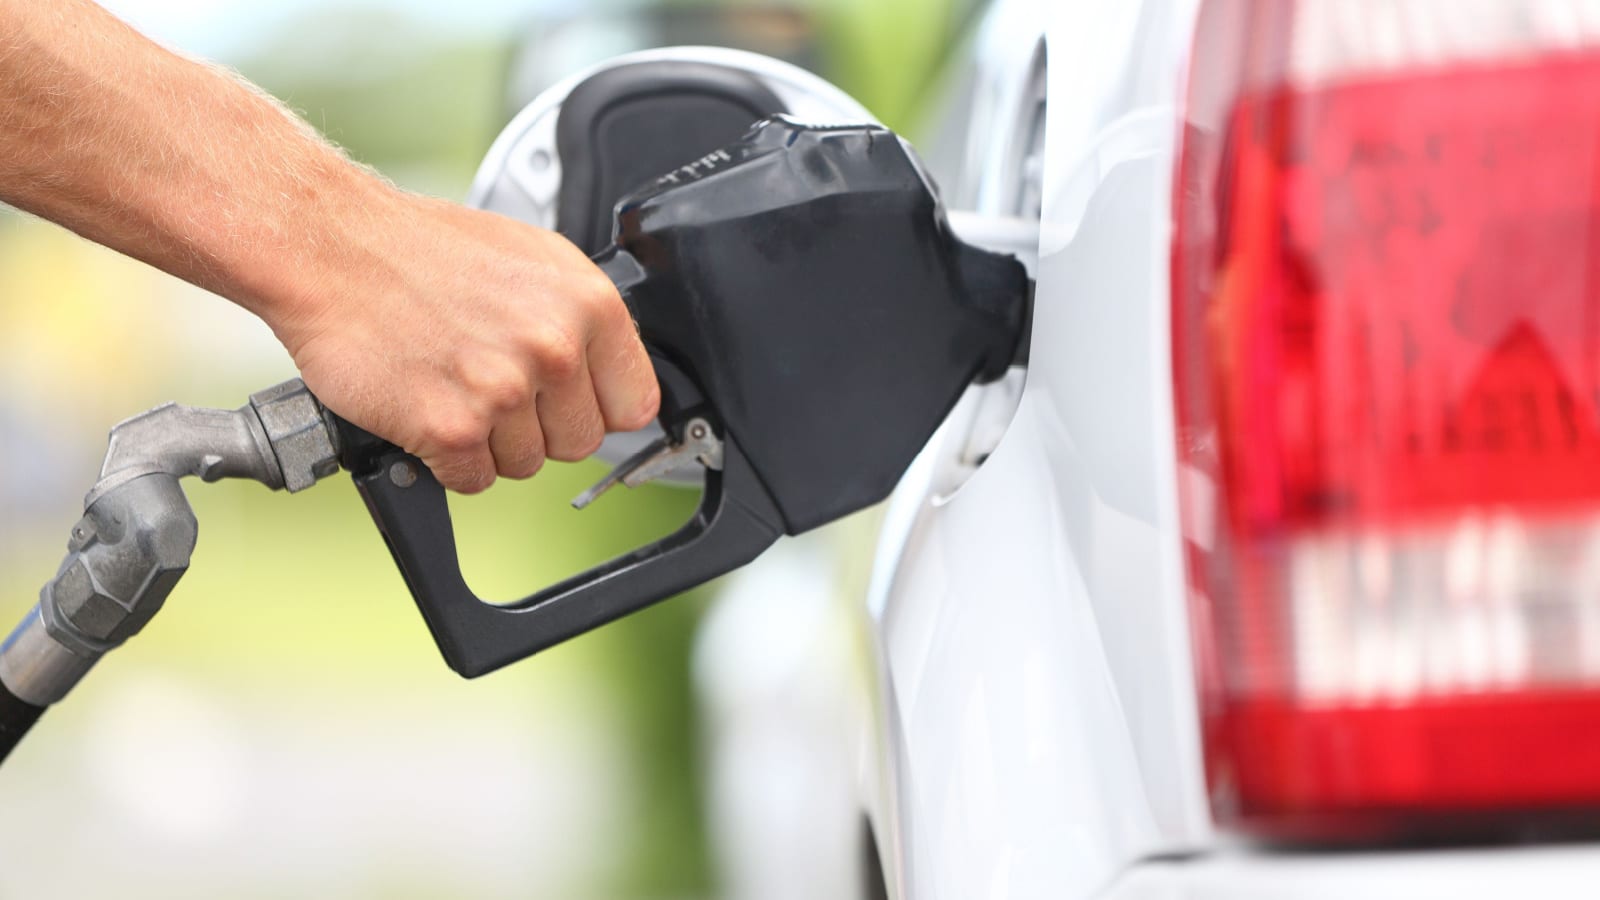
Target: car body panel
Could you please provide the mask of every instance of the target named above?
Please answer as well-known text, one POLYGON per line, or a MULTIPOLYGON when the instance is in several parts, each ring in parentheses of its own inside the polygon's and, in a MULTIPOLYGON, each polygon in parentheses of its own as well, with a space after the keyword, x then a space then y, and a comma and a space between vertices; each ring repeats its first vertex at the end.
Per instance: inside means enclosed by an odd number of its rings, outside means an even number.
MULTIPOLYGON (((1600 881, 1600 850, 1592 846, 1303 854, 1244 843, 1212 826, 1201 754, 1178 504, 1169 329, 1172 180, 1182 120, 1180 101, 1199 0, 1001 0, 991 7, 968 52, 947 80, 954 86, 924 154, 952 210, 1015 216, 1017 119, 1025 115, 1031 64, 1043 46, 1047 87, 1034 328, 1027 372, 969 392, 903 479, 877 527, 877 551, 865 597, 847 595, 805 627, 764 634, 762 646, 718 629, 699 647, 702 664, 733 651, 789 660, 777 685, 831 685, 833 716, 805 715, 787 739, 800 746, 846 748, 810 756, 807 776, 839 759, 832 781, 853 792, 871 824, 891 898, 1116 898, 1498 896, 1535 884, 1558 896, 1600 881), (850 652, 784 652, 786 645, 851 647, 850 652)), ((737 705, 713 704, 712 744, 740 718, 783 702, 781 692, 743 693, 737 705)), ((758 608, 785 593, 750 573, 733 583, 719 609, 758 608)), ((748 827, 723 849, 746 855, 761 838, 748 827)), ((818 810, 812 829, 854 827, 818 810)), ((703 691, 726 698, 735 688, 703 676, 703 691)), ((750 789, 745 813, 759 817, 760 790, 750 789)), ((833 571, 810 556, 812 577, 833 571)))
POLYGON ((1198 857, 1151 861, 1131 868, 1104 893, 1103 900, 1277 900, 1288 896, 1300 900, 1480 900, 1511 897, 1592 898, 1600 873, 1600 849, 1590 845, 1531 847, 1485 847, 1420 851, 1311 853, 1224 851, 1198 857))
MULTIPOLYGON (((937 476, 904 481, 889 520, 910 525, 886 532, 879 553, 874 609, 894 721, 886 724, 904 747, 897 814, 906 846, 909 897, 1089 896, 1132 859, 1201 846, 1208 839, 1178 549, 1166 321, 1167 230, 1181 47, 1189 31, 1187 3, 1125 3, 998 6, 975 56, 977 67, 1013 68, 1018 48, 1045 40, 1049 83, 1040 257, 1031 361, 1015 419, 983 465, 954 491, 937 476)), ((927 451, 932 474, 959 454, 953 428, 927 451)), ((981 182, 975 205, 1000 203, 1008 186, 981 182)), ((990 146, 968 160, 999 159, 1006 149, 990 146)))

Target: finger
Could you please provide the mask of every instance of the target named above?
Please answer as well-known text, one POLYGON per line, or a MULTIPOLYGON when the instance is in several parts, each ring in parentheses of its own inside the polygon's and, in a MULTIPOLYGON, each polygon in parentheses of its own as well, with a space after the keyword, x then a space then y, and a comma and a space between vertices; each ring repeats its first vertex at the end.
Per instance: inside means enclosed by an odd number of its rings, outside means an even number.
POLYGON ((539 415, 533 405, 529 405, 498 421, 493 428, 488 442, 496 470, 501 476, 516 479, 530 478, 539 471, 545 460, 545 439, 539 415))
POLYGON ((598 449, 603 439, 606 429, 588 366, 583 364, 576 376, 558 383, 544 385, 536 399, 537 418, 542 428, 545 452, 552 460, 577 461, 586 458, 598 449))
POLYGON ((621 312, 612 316, 593 336, 588 346, 588 361, 593 377, 593 388, 606 429, 612 431, 633 431, 647 426, 656 416, 659 404, 659 388, 648 355, 632 321, 618 301, 621 312))
POLYGON ((464 494, 475 494, 487 489, 495 479, 495 461, 487 444, 472 450, 446 452, 420 457, 439 482, 448 489, 464 494))
POLYGON ((444 487, 462 493, 476 493, 487 488, 495 478, 494 460, 488 449, 488 420, 471 412, 470 406, 457 398, 447 396, 442 398, 421 398, 412 405, 411 416, 420 428, 417 437, 401 445, 423 462, 444 487))

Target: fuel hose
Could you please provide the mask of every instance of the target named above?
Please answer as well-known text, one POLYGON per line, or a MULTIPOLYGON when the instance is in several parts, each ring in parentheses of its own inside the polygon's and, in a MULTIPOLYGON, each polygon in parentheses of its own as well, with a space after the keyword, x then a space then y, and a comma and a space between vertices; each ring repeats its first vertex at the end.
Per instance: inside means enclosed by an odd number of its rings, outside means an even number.
POLYGON ((44 707, 33 705, 18 698, 0 682, 0 761, 3 761, 28 732, 44 711, 44 707))

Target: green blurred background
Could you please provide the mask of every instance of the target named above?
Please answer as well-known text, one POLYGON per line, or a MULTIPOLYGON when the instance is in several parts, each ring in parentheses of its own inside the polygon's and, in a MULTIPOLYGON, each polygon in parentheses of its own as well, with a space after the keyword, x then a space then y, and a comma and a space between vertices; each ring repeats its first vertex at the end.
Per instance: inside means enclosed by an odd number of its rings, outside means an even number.
MULTIPOLYGON (((189 487, 202 532, 191 570, 160 616, 45 718, 0 774, 0 896, 157 897, 716 897, 705 837, 688 656, 697 619, 714 588, 665 604, 474 683, 460 680, 443 665, 351 486, 340 478, 293 498, 243 483, 189 487)), ((718 43, 779 54, 832 78, 890 125, 915 134, 917 104, 971 11, 952 0, 880 0, 826 4, 584 4, 547 0, 349 2, 214 0, 116 0, 107 4, 160 41, 233 66, 288 103, 357 158, 416 191, 462 197, 482 154, 518 105, 560 75, 615 53, 663 43, 718 43)), ((28 217, 0 210, 0 610, 7 625, 23 614, 55 567, 104 448, 105 430, 120 418, 166 400, 236 407, 248 393, 294 374, 265 327, 231 305, 28 217)), ((579 515, 566 502, 601 473, 599 465, 552 466, 537 479, 453 504, 469 578, 481 594, 509 599, 668 531, 690 513, 693 493, 662 488, 613 497, 579 515)))

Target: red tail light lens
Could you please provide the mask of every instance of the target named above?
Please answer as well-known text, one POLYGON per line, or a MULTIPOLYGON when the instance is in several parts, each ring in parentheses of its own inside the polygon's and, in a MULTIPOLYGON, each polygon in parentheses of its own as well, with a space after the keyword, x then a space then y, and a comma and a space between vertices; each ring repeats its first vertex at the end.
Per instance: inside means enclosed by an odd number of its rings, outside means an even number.
POLYGON ((1278 837, 1369 836, 1551 811, 1600 810, 1600 52, 1584 47, 1581 4, 1227 0, 1205 4, 1190 75, 1188 121, 1177 182, 1173 301, 1174 363, 1183 505, 1209 776, 1217 818, 1234 827, 1278 837))

